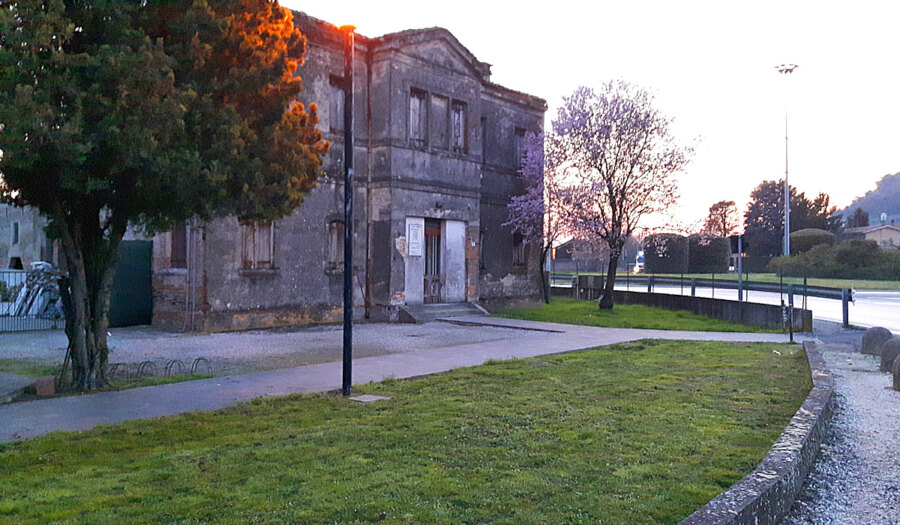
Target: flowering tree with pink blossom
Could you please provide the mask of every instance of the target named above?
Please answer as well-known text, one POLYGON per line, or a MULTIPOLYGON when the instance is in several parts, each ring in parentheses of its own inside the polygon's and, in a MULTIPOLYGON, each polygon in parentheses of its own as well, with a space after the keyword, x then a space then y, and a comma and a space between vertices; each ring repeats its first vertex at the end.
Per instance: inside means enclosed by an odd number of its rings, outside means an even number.
POLYGON ((583 86, 567 97, 552 123, 555 153, 558 157, 556 168, 567 174, 561 209, 565 210, 566 223, 576 235, 602 240, 609 246, 610 256, 604 293, 599 302, 600 309, 613 308, 613 294, 618 262, 627 239, 637 231, 644 216, 664 213, 676 202, 678 195, 675 174, 683 170, 692 156, 692 148, 678 145, 671 131, 671 119, 661 114, 653 105, 653 95, 622 80, 605 83, 598 91, 583 86))
POLYGON ((524 243, 540 247, 540 267, 542 299, 549 304, 550 300, 547 277, 545 273, 546 260, 554 244, 571 232, 567 221, 568 213, 562 208, 573 199, 566 194, 566 170, 570 168, 561 156, 555 135, 531 134, 525 136, 521 173, 525 188, 524 194, 513 196, 508 206, 509 217, 503 225, 511 227, 513 232, 522 235, 524 243))

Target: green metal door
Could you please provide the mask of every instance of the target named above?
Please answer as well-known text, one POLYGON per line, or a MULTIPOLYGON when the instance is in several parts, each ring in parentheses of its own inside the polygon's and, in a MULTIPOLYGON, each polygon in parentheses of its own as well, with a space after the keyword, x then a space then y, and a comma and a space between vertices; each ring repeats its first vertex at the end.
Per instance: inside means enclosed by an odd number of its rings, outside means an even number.
POLYGON ((123 241, 121 247, 121 259, 113 282, 109 318, 111 327, 119 327, 150 324, 152 320, 152 273, 151 269, 152 247, 152 241, 123 241))

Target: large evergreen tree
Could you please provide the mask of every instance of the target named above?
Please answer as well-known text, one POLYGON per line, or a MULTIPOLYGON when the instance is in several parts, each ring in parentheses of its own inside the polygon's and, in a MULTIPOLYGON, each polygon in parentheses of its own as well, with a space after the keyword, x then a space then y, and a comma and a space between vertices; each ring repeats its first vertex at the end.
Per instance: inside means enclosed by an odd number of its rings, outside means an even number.
POLYGON ((295 103, 302 84, 294 74, 305 53, 305 39, 294 26, 291 13, 271 0, 184 0, 133 2, 114 0, 18 0, 0 9, 0 161, 3 199, 11 203, 36 207, 48 220, 50 233, 58 237, 67 269, 73 311, 67 329, 73 360, 73 384, 82 390, 106 385, 107 337, 110 290, 122 239, 129 225, 154 234, 192 217, 208 218, 232 214, 248 218, 273 218, 290 213, 314 185, 327 146, 316 129, 316 109, 295 103))
MULTIPOLYGON (((750 201, 745 217, 745 235, 748 240, 748 251, 751 255, 771 257, 783 253, 784 221, 784 181, 763 181, 751 192, 750 201)), ((822 192, 810 201, 803 192, 798 192, 794 186, 789 187, 790 194, 791 232, 812 228, 833 231, 839 226, 840 217, 834 215, 836 208, 830 205, 830 197, 822 192)))

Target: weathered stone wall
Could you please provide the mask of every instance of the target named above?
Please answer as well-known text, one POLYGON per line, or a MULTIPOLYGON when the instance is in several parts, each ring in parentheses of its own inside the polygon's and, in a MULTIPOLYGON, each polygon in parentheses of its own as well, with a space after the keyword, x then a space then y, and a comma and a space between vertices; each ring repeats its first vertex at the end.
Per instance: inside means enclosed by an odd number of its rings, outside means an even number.
POLYGON ((159 328, 176 331, 205 331, 205 316, 209 309, 205 270, 206 260, 205 226, 199 224, 186 226, 186 268, 172 268, 171 247, 172 242, 170 233, 159 234, 153 238, 152 269, 153 308, 152 325, 159 328))
POLYGON ((516 129, 535 134, 543 129, 543 113, 525 109, 532 106, 528 96, 492 84, 486 89, 482 105, 484 117, 482 133, 485 140, 481 203, 481 224, 486 225, 481 230, 481 259, 479 275, 479 294, 482 301, 492 309, 522 304, 534 304, 539 300, 540 288, 540 247, 533 244, 525 244, 527 264, 523 267, 514 267, 512 255, 514 239, 510 228, 502 225, 508 220, 508 205, 510 196, 524 192, 515 137, 516 129))

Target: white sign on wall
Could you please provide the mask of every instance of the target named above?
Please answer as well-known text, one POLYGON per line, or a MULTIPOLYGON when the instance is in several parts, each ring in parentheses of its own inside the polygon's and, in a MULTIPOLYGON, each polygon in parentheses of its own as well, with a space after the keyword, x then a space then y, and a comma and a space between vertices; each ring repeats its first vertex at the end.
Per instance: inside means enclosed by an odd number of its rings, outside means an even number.
POLYGON ((424 238, 424 224, 416 222, 412 222, 408 224, 407 247, 407 254, 410 256, 423 256, 424 238))

